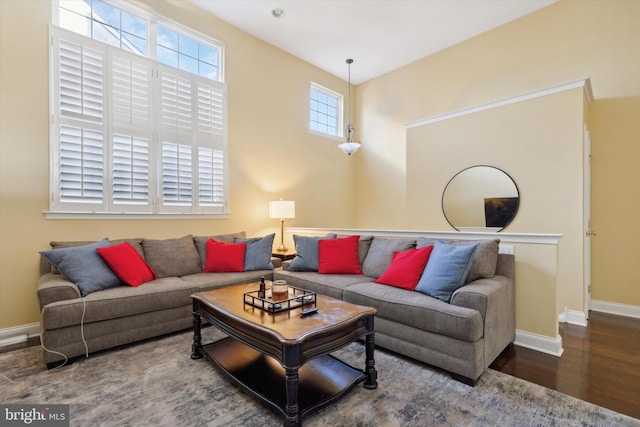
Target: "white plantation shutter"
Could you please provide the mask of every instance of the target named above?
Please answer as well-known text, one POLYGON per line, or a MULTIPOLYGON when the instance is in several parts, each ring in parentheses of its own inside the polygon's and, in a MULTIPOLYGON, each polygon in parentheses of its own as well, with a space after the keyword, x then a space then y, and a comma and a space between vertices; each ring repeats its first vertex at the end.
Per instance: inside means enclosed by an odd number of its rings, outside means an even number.
POLYGON ((198 119, 195 138, 198 149, 198 201, 201 206, 223 208, 226 200, 225 179, 226 175, 224 165, 225 149, 224 132, 226 120, 226 90, 225 86, 217 82, 200 80, 197 86, 197 98, 196 107, 198 119))
POLYGON ((149 194, 149 174, 150 170, 149 157, 149 140, 128 135, 113 134, 113 204, 148 205, 150 201, 149 194))
POLYGON ((217 150, 201 147, 199 147, 198 156, 198 192, 199 204, 202 206, 224 206, 225 195, 224 186, 224 154, 222 150, 217 150))
POLYGON ((171 69, 168 67, 161 67, 159 73, 159 78, 161 101, 162 134, 175 138, 192 136, 192 113, 193 95, 192 91, 193 81, 193 76, 175 69, 171 69))
POLYGON ((169 206, 191 206, 192 202, 192 162, 191 147, 187 145, 163 142, 162 147, 162 181, 163 203, 169 206))
POLYGON ((105 107, 104 100, 106 71, 105 66, 106 49, 99 44, 87 43, 85 38, 70 33, 67 39, 54 38, 52 45, 52 60, 56 65, 51 79, 56 88, 54 100, 54 121, 51 128, 54 144, 52 148, 54 171, 51 182, 53 196, 52 207, 59 210, 76 210, 84 205, 86 210, 99 211, 104 209, 104 189, 105 153, 104 146, 105 124, 105 107))
POLYGON ((222 144, 222 138, 224 134, 224 129, 225 117, 224 113, 225 97, 225 89, 224 85, 211 82, 199 82, 197 88, 197 115, 198 119, 197 130, 200 137, 213 139, 214 145, 222 144))
POLYGON ((151 143, 153 135, 151 97, 152 99, 153 75, 152 64, 150 60, 130 53, 113 49, 111 53, 111 95, 112 115, 111 126, 113 131, 111 165, 113 210, 122 210, 136 212, 151 212, 152 206, 150 174, 151 170, 151 143))
POLYGON ((53 120, 51 129, 52 147, 52 212, 138 213, 226 214, 227 185, 226 177, 226 88, 224 84, 159 64, 151 59, 130 53, 65 30, 52 27, 52 106, 53 120))
POLYGON ((60 114, 66 118, 74 118, 95 123, 102 123, 103 119, 104 77, 104 51, 89 48, 81 43, 63 40, 58 43, 59 73, 60 114))
POLYGON ((113 102, 113 123, 117 127, 149 128, 151 121, 151 109, 150 102, 151 94, 152 72, 151 64, 149 60, 124 52, 112 53, 111 87, 113 102))
POLYGON ((60 199, 65 202, 75 202, 102 203, 103 195, 103 140, 101 131, 69 126, 60 125, 60 185, 60 199))
POLYGON ((224 85, 186 72, 159 65, 160 107, 162 154, 162 176, 161 201, 163 208, 169 211, 186 212, 190 209, 202 212, 223 212, 226 206, 225 165, 224 157, 225 153, 226 93, 224 85))

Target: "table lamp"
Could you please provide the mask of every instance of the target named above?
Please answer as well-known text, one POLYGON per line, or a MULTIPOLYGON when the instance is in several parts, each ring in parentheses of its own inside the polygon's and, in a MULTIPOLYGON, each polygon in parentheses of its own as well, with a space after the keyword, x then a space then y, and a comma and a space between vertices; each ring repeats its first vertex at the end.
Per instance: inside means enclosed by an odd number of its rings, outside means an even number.
POLYGON ((284 220, 287 219, 295 218, 295 201, 286 201, 281 199, 277 201, 269 201, 269 215, 271 219, 279 219, 281 227, 281 243, 277 250, 279 252, 285 252, 288 250, 284 244, 284 220))

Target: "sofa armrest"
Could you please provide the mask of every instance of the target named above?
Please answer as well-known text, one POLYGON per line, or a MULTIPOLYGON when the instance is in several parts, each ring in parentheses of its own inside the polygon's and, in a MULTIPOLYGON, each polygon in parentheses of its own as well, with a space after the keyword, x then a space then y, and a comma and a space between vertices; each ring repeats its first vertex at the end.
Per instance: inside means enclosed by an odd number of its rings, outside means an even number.
POLYGON ((282 261, 280 258, 276 257, 271 257, 271 259, 270 260, 274 267, 274 268, 278 268, 281 266, 282 262, 282 261))
POLYGON ((479 310, 484 321, 485 359, 487 365, 491 363, 509 343, 515 339, 515 286, 513 281, 507 277, 497 275, 491 278, 479 279, 470 283, 455 291, 451 300, 451 304, 479 310))
POLYGON ((40 276, 37 293, 40 309, 53 302, 80 298, 81 296, 79 289, 76 284, 66 280, 62 275, 53 273, 46 273, 40 276))

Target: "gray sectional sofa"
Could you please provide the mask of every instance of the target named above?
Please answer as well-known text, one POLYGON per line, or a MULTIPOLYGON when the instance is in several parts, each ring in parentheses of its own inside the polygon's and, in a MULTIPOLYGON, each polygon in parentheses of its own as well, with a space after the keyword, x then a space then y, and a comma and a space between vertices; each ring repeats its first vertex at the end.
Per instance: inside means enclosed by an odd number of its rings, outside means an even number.
MULTIPOLYGON (((458 289, 445 301, 414 290, 408 290, 375 282, 390 266, 394 252, 405 251, 435 244, 431 238, 397 239, 361 235, 357 244, 357 260, 362 274, 321 274, 316 271, 293 271, 303 255, 299 249, 297 259, 282 263, 267 253, 276 270, 269 268, 238 272, 202 273, 206 258, 206 243, 209 238, 230 243, 245 238, 244 232, 217 236, 204 236, 162 240, 124 239, 109 242, 114 245, 127 241, 157 272, 156 279, 137 286, 116 286, 82 295, 81 289, 63 276, 43 256, 38 292, 41 314, 41 334, 45 362, 52 368, 67 359, 192 327, 192 302, 190 296, 196 292, 230 285, 257 281, 262 277, 268 280, 285 279, 291 285, 358 304, 375 307, 378 311, 375 321, 376 345, 449 371, 458 380, 472 385, 500 353, 515 337, 515 305, 514 256, 500 253, 497 240, 451 242, 457 245, 477 244, 464 285, 458 289)), ((51 242, 53 250, 83 245, 90 242, 51 242)))
POLYGON ((376 345, 427 363, 448 371, 458 380, 472 385, 504 349, 515 340, 515 298, 514 255, 499 253, 499 240, 467 241, 450 242, 459 245, 480 244, 473 255, 471 268, 467 276, 466 284, 453 292, 450 301, 446 302, 420 292, 403 289, 373 282, 390 266, 394 251, 402 251, 434 244, 435 240, 422 237, 414 239, 395 239, 361 235, 358 249, 362 274, 323 274, 313 271, 290 271, 291 261, 284 261, 282 268, 274 271, 274 280, 286 280, 290 285, 306 289, 354 303, 374 307, 378 310, 375 320, 375 337, 376 345))
MULTIPOLYGON (((215 236, 186 236, 181 238, 161 240, 135 239, 112 240, 110 244, 130 243, 156 271, 157 278, 136 287, 118 286, 92 292, 83 297, 78 286, 61 275, 43 255, 41 259, 39 283, 37 293, 41 311, 41 337, 44 359, 49 368, 57 366, 68 359, 192 327, 192 302, 190 297, 193 293, 224 286, 259 281, 261 277, 271 280, 274 268, 239 272, 201 273, 206 258, 205 245, 209 237, 218 241, 232 243, 237 238, 245 239, 245 232, 215 236)), ((52 250, 83 246, 93 242, 51 242, 52 250)), ((271 257, 271 238, 268 254, 271 263, 279 266, 280 259, 271 257)))

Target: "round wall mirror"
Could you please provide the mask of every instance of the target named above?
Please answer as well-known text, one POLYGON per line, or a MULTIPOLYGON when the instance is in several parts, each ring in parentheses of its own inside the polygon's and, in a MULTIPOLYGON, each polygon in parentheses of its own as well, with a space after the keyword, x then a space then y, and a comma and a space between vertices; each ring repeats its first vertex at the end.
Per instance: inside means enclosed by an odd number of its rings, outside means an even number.
POLYGON ((449 182, 444 190, 442 198, 442 207, 445 218, 453 228, 459 231, 499 231, 505 228, 515 217, 519 206, 519 191, 513 179, 505 172, 495 167, 482 165, 467 168, 457 173, 449 182))

